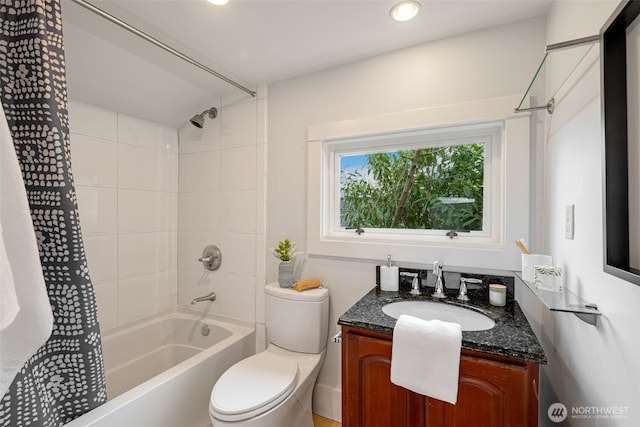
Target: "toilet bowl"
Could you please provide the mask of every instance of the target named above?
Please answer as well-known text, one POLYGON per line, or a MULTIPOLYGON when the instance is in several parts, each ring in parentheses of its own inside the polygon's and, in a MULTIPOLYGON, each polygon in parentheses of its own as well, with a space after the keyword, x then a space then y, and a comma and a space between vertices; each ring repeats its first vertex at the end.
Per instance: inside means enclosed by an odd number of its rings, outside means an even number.
POLYGON ((209 414, 213 427, 313 427, 312 412, 312 396, 313 388, 325 355, 328 330, 328 290, 323 288, 302 292, 280 287, 276 282, 266 286, 266 321, 268 345, 266 350, 239 362, 227 370, 214 385, 210 397, 209 414))
POLYGON ((225 372, 212 389, 209 410, 210 417, 214 427, 224 427, 228 426, 241 427, 255 426, 264 427, 313 427, 311 402, 313 387, 325 354, 324 350, 319 354, 309 354, 290 352, 271 344, 265 351, 243 360, 225 372))

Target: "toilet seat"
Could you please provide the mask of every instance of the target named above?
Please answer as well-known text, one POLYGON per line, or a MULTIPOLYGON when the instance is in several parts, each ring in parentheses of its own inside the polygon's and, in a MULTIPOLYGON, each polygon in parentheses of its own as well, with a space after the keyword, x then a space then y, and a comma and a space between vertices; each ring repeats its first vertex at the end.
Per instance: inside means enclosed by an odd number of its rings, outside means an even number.
POLYGON ((238 421, 247 419, 261 414, 276 406, 290 395, 297 385, 298 375, 298 363, 294 360, 278 356, 265 351, 241 361, 227 370, 216 383, 211 393, 210 406, 210 411, 216 418, 226 421, 238 421))

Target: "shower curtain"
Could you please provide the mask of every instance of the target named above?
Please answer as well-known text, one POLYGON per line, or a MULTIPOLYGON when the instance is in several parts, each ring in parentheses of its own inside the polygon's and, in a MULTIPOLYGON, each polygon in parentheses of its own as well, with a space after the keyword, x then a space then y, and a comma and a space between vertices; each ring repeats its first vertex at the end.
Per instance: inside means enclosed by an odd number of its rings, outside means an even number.
POLYGON ((93 287, 89 276, 80 229, 70 161, 67 103, 60 0, 0 0, 0 98, 22 174, 49 302, 53 313, 53 329, 50 337, 26 362, 0 400, 0 426, 60 426, 105 402, 106 396, 100 334, 93 287))

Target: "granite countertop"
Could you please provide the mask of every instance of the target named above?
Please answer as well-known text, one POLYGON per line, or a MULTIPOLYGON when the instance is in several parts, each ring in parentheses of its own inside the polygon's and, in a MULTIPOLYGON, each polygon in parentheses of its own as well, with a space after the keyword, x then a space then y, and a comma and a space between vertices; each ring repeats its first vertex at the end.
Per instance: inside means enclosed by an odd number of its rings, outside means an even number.
MULTIPOLYGON (((447 298, 443 303, 456 305, 480 311, 494 320, 496 325, 491 329, 482 331, 462 331, 462 348, 492 354, 504 356, 541 364, 547 364, 547 359, 543 349, 536 337, 518 303, 513 299, 508 299, 506 307, 496 307, 489 304, 486 298, 480 298, 471 296, 472 300, 465 303, 457 301, 454 295, 447 298)), ((422 295, 415 296, 403 291, 398 292, 382 291, 375 287, 364 296, 339 318, 338 324, 384 334, 392 335, 397 320, 383 313, 382 308, 385 304, 398 301, 420 300, 431 301, 441 301, 431 297, 431 292, 426 292, 422 295)))

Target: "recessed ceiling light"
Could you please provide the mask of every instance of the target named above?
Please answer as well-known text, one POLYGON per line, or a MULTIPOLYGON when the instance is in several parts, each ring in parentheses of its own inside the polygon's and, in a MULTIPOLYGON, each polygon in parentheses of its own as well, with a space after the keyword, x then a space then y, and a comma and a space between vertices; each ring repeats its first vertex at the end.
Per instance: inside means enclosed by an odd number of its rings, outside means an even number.
POLYGON ((213 4, 216 5, 223 5, 227 4, 229 0, 207 0, 208 2, 213 4))
POLYGON ((390 16, 396 21, 402 22, 412 20, 419 12, 421 7, 419 2, 412 0, 408 0, 406 1, 402 1, 393 6, 390 12, 390 16))

